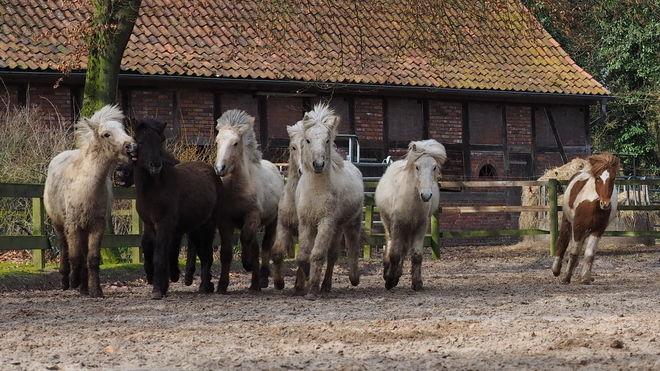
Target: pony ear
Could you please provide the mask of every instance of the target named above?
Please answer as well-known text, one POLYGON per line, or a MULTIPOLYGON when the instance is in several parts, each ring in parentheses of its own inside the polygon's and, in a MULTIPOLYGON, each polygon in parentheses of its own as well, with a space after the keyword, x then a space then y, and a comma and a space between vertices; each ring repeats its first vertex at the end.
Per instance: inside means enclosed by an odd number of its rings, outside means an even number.
POLYGON ((332 130, 336 132, 340 123, 340 117, 338 116, 332 116, 331 118, 331 122, 329 122, 329 126, 333 129, 332 130))
POLYGON ((137 133, 139 129, 142 125, 136 118, 129 118, 130 126, 135 133, 137 133))
POLYGON ((156 122, 156 124, 161 140, 164 141, 166 140, 165 131, 165 130, 167 126, 167 122, 156 122))

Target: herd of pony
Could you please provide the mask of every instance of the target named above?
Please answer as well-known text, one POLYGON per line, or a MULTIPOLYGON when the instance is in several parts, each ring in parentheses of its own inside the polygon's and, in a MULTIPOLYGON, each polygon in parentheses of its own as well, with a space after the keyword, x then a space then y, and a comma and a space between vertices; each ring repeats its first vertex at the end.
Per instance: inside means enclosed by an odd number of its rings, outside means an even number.
MULTIPOLYGON (((272 259, 274 287, 280 290, 285 287, 282 269, 285 254, 297 240, 299 244, 294 294, 313 300, 321 293, 331 291, 333 270, 343 247, 346 251, 351 285, 358 285, 360 278, 358 263, 360 248, 366 234, 362 223, 364 192, 362 174, 354 164, 342 158, 333 147, 340 119, 326 103, 318 103, 296 124, 286 127, 290 137, 288 170, 284 179, 274 164, 263 159, 254 132, 255 118, 241 110, 227 110, 217 121, 217 156, 214 164, 196 161, 180 162, 166 147, 166 123, 151 119, 130 120, 133 137, 124 128, 125 116, 117 106, 105 106, 89 118, 81 118, 75 125, 75 149, 57 154, 49 165, 44 194, 44 203, 58 239, 62 289, 79 288, 81 295, 103 297, 99 276, 101 242, 113 202, 111 175, 114 169, 123 186, 135 185, 137 211, 145 227, 141 243, 147 280, 152 287, 151 299, 167 297, 170 282, 177 282, 180 276, 179 261, 181 241, 186 235, 188 242, 184 284, 192 284, 198 258, 201 270, 199 292, 227 293, 235 230, 240 230, 241 260, 244 269, 252 274, 249 290, 258 291, 268 286, 272 259), (220 234, 220 276, 216 287, 212 282, 213 242, 216 231, 220 234), (264 230, 262 242, 257 238, 260 227, 264 230)), ((423 243, 431 215, 438 210, 440 194, 438 184, 447 155, 443 145, 432 139, 410 142, 406 156, 389 165, 376 188, 375 199, 385 231, 387 243, 383 260, 383 279, 388 290, 396 287, 402 275, 404 260, 410 253, 412 290, 423 290, 421 270, 423 243)), ((616 212, 616 191, 613 180, 620 165, 617 158, 608 153, 591 156, 586 169, 575 175, 566 189, 558 251, 551 271, 559 276, 565 252, 569 252, 568 270, 562 281, 569 283, 583 245, 587 247, 580 282, 590 284, 592 265, 597 243, 616 212)))

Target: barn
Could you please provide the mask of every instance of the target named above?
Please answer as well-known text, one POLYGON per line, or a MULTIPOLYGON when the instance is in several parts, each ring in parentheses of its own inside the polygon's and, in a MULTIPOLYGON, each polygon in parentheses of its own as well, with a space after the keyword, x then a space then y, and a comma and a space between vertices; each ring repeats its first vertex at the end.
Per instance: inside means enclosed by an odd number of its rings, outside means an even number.
MULTIPOLYGON (((202 146, 213 141, 215 119, 228 109, 241 108, 258 118, 256 128, 265 156, 277 163, 286 159, 287 127, 318 101, 329 101, 342 118, 338 147, 350 150, 365 175, 378 175, 379 167, 368 165, 401 155, 410 140, 433 138, 446 145, 449 159, 444 174, 444 179, 535 179, 547 169, 590 154, 589 127, 603 119, 610 92, 578 66, 517 0, 486 2, 469 0, 418 2, 399 0, 336 1, 294 0, 274 3, 262 1, 144 0, 121 65, 118 103, 132 117, 154 117, 171 123, 172 135, 202 146)), ((54 0, 9 0, 0 4, 1 27, 0 52, 1 111, 16 105, 37 105, 53 120, 74 121, 81 105, 86 60, 75 31, 90 13, 76 2, 64 4, 54 0), (71 68, 69 75, 63 75, 62 68, 71 68)), ((450 230, 458 223, 476 229, 497 229, 516 226, 516 217, 472 214, 441 219, 441 224, 450 230)), ((452 205, 500 203, 516 204, 516 197, 507 192, 492 194, 464 190, 443 194, 441 204, 452 205)))

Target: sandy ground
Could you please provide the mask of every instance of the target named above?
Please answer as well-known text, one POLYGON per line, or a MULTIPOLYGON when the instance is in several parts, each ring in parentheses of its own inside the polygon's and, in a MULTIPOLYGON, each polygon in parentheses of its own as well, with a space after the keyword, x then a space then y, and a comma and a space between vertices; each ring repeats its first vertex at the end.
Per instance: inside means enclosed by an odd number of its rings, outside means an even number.
POLYGON ((468 370, 514 369, 521 370, 660 370, 660 246, 602 246, 594 264, 595 280, 592 285, 560 284, 550 271, 551 258, 544 247, 519 245, 511 247, 453 247, 439 260, 423 260, 424 292, 411 291, 409 273, 404 273, 399 286, 391 291, 384 290, 379 259, 362 260, 362 281, 358 287, 350 287, 344 263, 336 271, 333 291, 315 302, 292 296, 293 267, 291 263, 284 291, 270 287, 258 294, 247 293, 248 276, 236 267, 228 295, 200 294, 178 282, 171 286, 171 295, 162 301, 149 300, 151 288, 139 276, 126 278, 104 277, 105 299, 81 298, 76 292, 53 289, 59 279, 54 273, 38 283, 0 281, 0 366, 1 370, 65 370, 88 369, 111 370, 206 370, 235 369, 258 370, 287 369, 324 370, 435 370, 439 369, 468 370))

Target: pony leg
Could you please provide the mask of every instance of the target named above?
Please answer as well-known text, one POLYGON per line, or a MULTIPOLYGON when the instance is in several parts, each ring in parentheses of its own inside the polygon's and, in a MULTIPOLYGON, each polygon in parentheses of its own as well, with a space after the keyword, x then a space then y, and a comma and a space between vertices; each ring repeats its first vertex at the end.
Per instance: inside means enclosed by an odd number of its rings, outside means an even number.
POLYGON ((250 256, 252 260, 252 267, 253 267, 252 271, 251 284, 249 288, 250 291, 255 292, 261 291, 260 282, 260 271, 255 268, 259 266, 259 247, 258 238, 253 238, 251 246, 251 252, 250 256))
POLYGON ((194 275, 196 268, 196 261, 199 247, 192 236, 196 233, 194 232, 188 234, 188 245, 186 251, 186 263, 184 279, 184 285, 188 286, 192 285, 194 279, 194 275))
POLYGON ((172 239, 169 234, 173 228, 169 226, 156 229, 156 244, 153 258, 154 266, 154 271, 152 295, 152 299, 159 300, 166 296, 169 286, 170 251, 172 244, 172 239))
POLYGON ((69 227, 66 232, 67 238, 69 242, 69 252, 70 272, 69 277, 72 288, 79 288, 81 284, 81 271, 83 263, 83 251, 86 247, 86 237, 82 232, 82 231, 74 227, 73 228, 69 227))
POLYGON ((601 238, 602 237, 592 234, 586 238, 585 244, 586 245, 581 273, 580 283, 585 284, 591 284, 593 280, 592 275, 592 266, 594 261, 596 249, 597 245, 601 238))
POLYGON ((300 243, 298 254, 296 258, 298 269, 296 273, 296 279, 294 287, 295 289, 294 295, 305 295, 307 288, 307 281, 310 274, 310 256, 317 233, 316 226, 312 225, 301 225, 299 229, 299 245, 300 243))
POLYGON ((304 297, 309 300, 315 300, 320 290, 321 273, 326 262, 327 256, 335 237, 337 227, 335 221, 328 218, 322 220, 319 224, 318 230, 311 253, 310 258, 309 291, 304 297))
MULTIPOLYGON (((180 275, 179 261, 178 257, 179 257, 182 235, 173 235, 170 248, 168 249, 169 267, 169 274, 171 282, 178 282, 180 275)), ((193 253, 194 255, 194 248, 193 253)), ((193 261, 194 264, 194 258, 193 261)))
POLYGON ((265 227, 264 236, 262 241, 261 252, 261 256, 260 279, 259 284, 261 288, 268 288, 268 281, 270 273, 270 264, 271 254, 272 248, 274 244, 277 226, 277 222, 275 221, 269 225, 265 227))
POLYGON ((272 249, 273 271, 273 279, 275 288, 281 291, 284 287, 284 279, 282 271, 282 266, 284 258, 284 253, 288 250, 288 246, 292 245, 294 241, 294 231, 278 221, 278 224, 276 228, 276 238, 272 249))
POLYGON ((398 233, 392 233, 391 226, 388 233, 386 228, 386 234, 387 242, 386 251, 384 255, 384 276, 386 290, 389 290, 397 286, 402 272, 403 255, 403 242, 398 233))
MULTIPOLYGON (((214 291, 214 287, 211 281, 211 268, 213 257, 213 249, 212 244, 215 230, 215 226, 211 225, 206 225, 191 233, 188 233, 189 247, 188 258, 186 272, 186 282, 188 279, 189 267, 191 259, 193 267, 192 272, 194 271, 194 266, 197 255, 199 256, 201 268, 201 280, 199 288, 199 292, 206 293, 210 293, 214 291)), ((192 282, 192 273, 190 279, 192 282)))
POLYGON ((229 273, 233 256, 233 226, 229 225, 222 225, 218 227, 221 238, 220 254, 221 268, 221 274, 218 283, 217 292, 219 293, 226 294, 229 283, 229 273))
MULTIPOLYGON (((253 211, 245 215, 240 237, 241 245, 241 259, 245 271, 251 272, 257 266, 253 266, 254 260, 252 256, 253 249, 251 248, 253 245, 253 240, 256 239, 257 232, 260 222, 259 212, 253 211)), ((257 249, 257 254, 259 253, 257 249)))
POLYGON ((552 267, 552 271, 555 277, 559 276, 561 272, 562 264, 563 259, 567 248, 570 242, 572 231, 572 225, 564 213, 562 219, 562 223, 561 223, 559 236, 557 242, 556 256, 553 263, 552 267))
POLYGON ((411 257, 412 275, 411 279, 412 283, 412 289, 415 291, 423 291, 423 283, 421 271, 421 267, 423 258, 423 241, 425 232, 427 228, 426 222, 421 229, 416 230, 414 234, 411 238, 411 242, 410 245, 412 246, 411 257))
POLYGON ((359 258, 361 250, 360 245, 361 219, 360 221, 361 214, 343 228, 348 258, 349 270, 349 280, 353 286, 358 286, 360 279, 359 264, 359 258))
POLYGON ((340 253, 341 245, 342 240, 344 240, 344 236, 342 233, 338 233, 334 239, 332 243, 328 252, 326 270, 324 278, 321 285, 320 292, 330 292, 332 285, 333 270, 340 253))
POLYGON ((582 246, 583 240, 581 239, 577 241, 573 240, 571 243, 571 248, 570 246, 568 265, 566 273, 562 280, 563 284, 570 284, 573 272, 578 263, 579 259, 579 254, 582 246))
POLYGON ((69 250, 68 243, 66 237, 64 233, 64 228, 60 225, 53 225, 56 233, 60 254, 60 264, 59 271, 61 275, 61 286, 63 290, 67 290, 70 286, 70 282, 69 277, 71 269, 69 259, 69 250))
POLYGON ((101 245, 104 232, 104 228, 99 228, 99 229, 91 232, 88 237, 88 247, 86 257, 86 264, 83 271, 86 271, 89 281, 83 276, 80 289, 81 293, 85 293, 85 291, 92 297, 103 297, 103 294, 100 283, 100 277, 101 245))
POLYGON ((141 243, 141 247, 143 252, 144 258, 144 268, 147 279, 148 284, 153 284, 154 266, 155 237, 155 229, 147 227, 144 232, 141 243))

